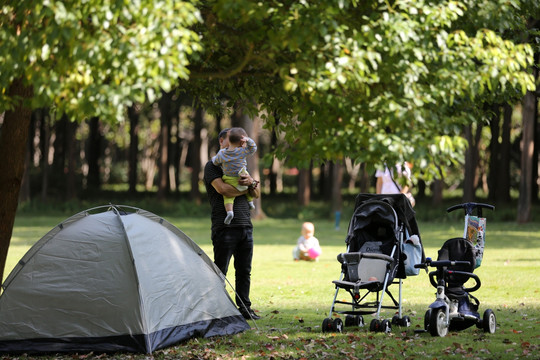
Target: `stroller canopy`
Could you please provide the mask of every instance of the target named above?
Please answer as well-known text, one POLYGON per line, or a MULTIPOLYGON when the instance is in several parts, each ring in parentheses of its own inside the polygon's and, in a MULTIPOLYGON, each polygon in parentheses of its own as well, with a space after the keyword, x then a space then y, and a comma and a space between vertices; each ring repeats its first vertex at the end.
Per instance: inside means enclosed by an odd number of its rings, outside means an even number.
MULTIPOLYGON (((407 198, 404 194, 359 194, 356 199, 354 212, 350 222, 346 242, 349 248, 349 252, 365 251, 366 245, 374 242, 378 242, 382 243, 380 253, 390 255, 390 250, 395 243, 399 242, 398 234, 400 226, 403 226, 404 240, 406 240, 408 236, 417 235, 421 245, 421 237, 415 217, 415 213, 410 204, 407 198)), ((399 269, 398 274, 399 277, 404 277, 404 269, 399 269)), ((425 261, 425 256, 422 245, 422 261, 425 261)), ((370 248, 367 252, 377 252, 370 248)), ((403 260, 399 262, 403 265, 403 260)))

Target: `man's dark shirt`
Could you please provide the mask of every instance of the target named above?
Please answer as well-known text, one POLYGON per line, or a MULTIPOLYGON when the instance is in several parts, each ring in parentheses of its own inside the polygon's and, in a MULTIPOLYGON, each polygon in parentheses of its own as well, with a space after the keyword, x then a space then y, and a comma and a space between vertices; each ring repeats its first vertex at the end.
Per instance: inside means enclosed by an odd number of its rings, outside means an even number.
POLYGON ((226 226, 239 227, 252 227, 249 205, 245 195, 240 196, 235 198, 233 207, 234 217, 230 225, 225 225, 224 221, 226 217, 226 211, 225 209, 222 195, 218 193, 212 185, 212 181, 217 178, 220 178, 224 175, 222 169, 209 161, 206 165, 204 171, 204 181, 208 197, 212 210, 211 216, 212 226, 212 232, 226 226))

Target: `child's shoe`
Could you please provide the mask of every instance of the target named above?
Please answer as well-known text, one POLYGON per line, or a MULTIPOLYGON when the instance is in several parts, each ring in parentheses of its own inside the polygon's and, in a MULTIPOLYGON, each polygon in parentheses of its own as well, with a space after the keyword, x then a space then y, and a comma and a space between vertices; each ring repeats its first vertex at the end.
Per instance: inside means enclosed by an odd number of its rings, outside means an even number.
POLYGON ((224 221, 224 223, 228 225, 228 223, 229 225, 234 217, 234 212, 232 211, 227 211, 227 215, 224 221))

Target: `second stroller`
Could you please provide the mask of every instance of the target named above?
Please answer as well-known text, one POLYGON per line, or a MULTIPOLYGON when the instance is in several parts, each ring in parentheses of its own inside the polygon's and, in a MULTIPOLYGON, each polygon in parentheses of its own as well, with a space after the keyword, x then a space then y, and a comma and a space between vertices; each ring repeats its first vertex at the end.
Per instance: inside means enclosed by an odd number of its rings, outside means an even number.
POLYGON ((389 195, 359 194, 356 200, 355 209, 349 225, 347 239, 347 252, 339 254, 337 258, 342 266, 342 272, 339 280, 333 281, 336 290, 329 315, 322 323, 322 332, 341 332, 344 325, 364 326, 364 315, 376 313, 370 324, 370 331, 390 332, 392 325, 410 326, 410 318, 402 315, 402 279, 409 275, 417 275, 406 270, 411 268, 414 273, 414 264, 424 259, 423 251, 413 211, 408 200, 403 194, 389 195), (381 309, 393 309, 398 310, 391 320, 380 318, 381 309), (407 260, 403 250, 404 240, 412 239, 416 244, 407 244, 412 251, 407 260), (388 288, 393 284, 399 284, 399 299, 395 298, 388 288), (350 301, 338 299, 339 290, 345 290, 350 296, 350 301), (386 305, 382 303, 386 294, 392 301, 386 305), (340 319, 339 314, 345 315, 345 323, 340 319), (407 236, 413 233, 417 236, 407 236), (336 313, 336 319, 331 318, 336 313), (413 258, 419 261, 414 262, 413 258))

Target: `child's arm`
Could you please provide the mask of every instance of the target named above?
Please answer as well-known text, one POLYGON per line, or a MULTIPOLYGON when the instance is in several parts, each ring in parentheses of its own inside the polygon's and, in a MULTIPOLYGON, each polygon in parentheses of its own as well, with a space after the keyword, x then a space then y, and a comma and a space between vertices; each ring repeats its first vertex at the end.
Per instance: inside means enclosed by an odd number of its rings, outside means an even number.
POLYGON ((217 166, 221 165, 223 163, 222 150, 220 150, 216 155, 211 158, 212 163, 217 166))
POLYGON ((242 140, 246 145, 246 152, 249 156, 257 151, 257 146, 254 140, 248 137, 244 136, 242 139, 242 140))

